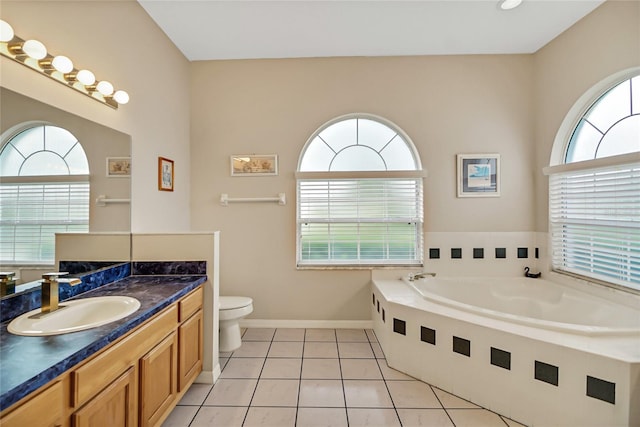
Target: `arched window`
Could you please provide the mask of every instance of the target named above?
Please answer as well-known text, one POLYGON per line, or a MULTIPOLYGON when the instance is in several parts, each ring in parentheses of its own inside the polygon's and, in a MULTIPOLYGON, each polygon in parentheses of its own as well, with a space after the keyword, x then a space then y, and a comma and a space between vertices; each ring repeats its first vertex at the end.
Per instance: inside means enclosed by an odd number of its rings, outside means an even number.
MULTIPOLYGON (((557 271, 582 276, 602 282, 640 290, 640 77, 636 71, 630 78, 627 74, 622 82, 618 77, 596 95, 595 102, 584 97, 580 100, 584 112, 576 118, 570 114, 565 120, 564 127, 570 120, 574 125, 569 137, 563 140, 560 133, 554 144, 565 146, 562 164, 550 167, 546 172, 550 175, 549 188, 549 207, 552 256, 552 268, 557 271)), ((581 106, 577 105, 573 110, 578 110, 581 106)))
POLYGON ((337 118, 325 124, 312 135, 303 149, 299 159, 297 178, 297 267, 338 266, 352 267, 357 266, 403 265, 412 266, 423 265, 423 174, 419 157, 412 142, 401 130, 391 123, 378 117, 362 114, 353 114, 337 118))
POLYGON ((2 137, 3 146, 0 155, 0 259, 3 264, 52 264, 54 260, 55 232, 87 232, 89 225, 89 168, 86 155, 79 141, 66 129, 46 124, 30 124, 2 137))

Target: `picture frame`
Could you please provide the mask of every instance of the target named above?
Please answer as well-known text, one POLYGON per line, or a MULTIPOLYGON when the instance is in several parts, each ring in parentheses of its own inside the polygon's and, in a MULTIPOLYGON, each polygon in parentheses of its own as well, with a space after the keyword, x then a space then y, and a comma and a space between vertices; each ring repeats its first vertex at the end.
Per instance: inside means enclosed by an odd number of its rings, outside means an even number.
POLYGON ((158 189, 161 191, 174 191, 174 161, 163 157, 158 157, 158 189))
POLYGON ((275 154, 260 155, 253 154, 249 155, 230 155, 230 166, 231 176, 273 176, 278 175, 278 156, 275 154))
POLYGON ((106 177, 113 177, 122 178, 131 176, 131 157, 106 157, 106 177))
POLYGON ((500 197, 500 154, 492 153, 490 154, 457 154, 457 197, 500 197))

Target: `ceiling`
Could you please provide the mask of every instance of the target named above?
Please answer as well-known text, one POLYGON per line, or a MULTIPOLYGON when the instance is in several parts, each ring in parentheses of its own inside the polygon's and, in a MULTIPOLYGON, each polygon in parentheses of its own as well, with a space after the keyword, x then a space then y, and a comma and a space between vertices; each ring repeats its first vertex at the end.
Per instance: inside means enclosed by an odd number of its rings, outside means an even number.
POLYGON ((535 52, 601 4, 605 0, 526 0, 516 9, 504 11, 499 8, 497 0, 348 0, 287 0, 283 1, 261 0, 137 0, 146 11, 189 60, 321 57, 346 56, 448 55, 455 54, 507 54, 535 52))

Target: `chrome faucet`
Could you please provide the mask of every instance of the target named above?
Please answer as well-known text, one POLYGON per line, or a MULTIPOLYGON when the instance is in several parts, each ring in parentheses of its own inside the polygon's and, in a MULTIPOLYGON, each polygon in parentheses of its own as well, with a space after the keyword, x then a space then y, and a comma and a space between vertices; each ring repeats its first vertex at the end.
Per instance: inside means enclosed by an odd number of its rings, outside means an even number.
POLYGON ((416 273, 412 275, 409 275, 409 281, 414 281, 418 279, 423 278, 427 276, 435 277, 436 275, 436 273, 430 272, 422 272, 420 273, 416 273))
POLYGON ((13 272, 0 272, 0 296, 5 296, 11 294, 15 292, 15 277, 14 279, 15 273, 13 272))
POLYGON ((81 283, 81 280, 77 278, 60 278, 59 276, 70 274, 66 272, 52 272, 41 275, 43 279, 41 282, 42 296, 41 313, 34 315, 37 316, 47 314, 64 307, 59 305, 59 283, 66 283, 74 286, 81 283))

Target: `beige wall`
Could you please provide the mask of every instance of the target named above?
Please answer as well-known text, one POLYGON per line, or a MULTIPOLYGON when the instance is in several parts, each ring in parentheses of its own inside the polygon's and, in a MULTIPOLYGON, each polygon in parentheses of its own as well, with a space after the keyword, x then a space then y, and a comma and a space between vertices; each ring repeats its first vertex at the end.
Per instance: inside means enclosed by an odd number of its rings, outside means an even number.
POLYGON ((532 110, 533 70, 531 55, 504 55, 500 56, 468 56, 310 59, 195 62, 192 67, 192 228, 221 230, 221 294, 249 295, 255 299, 253 318, 349 320, 369 318, 369 271, 297 271, 295 267, 295 173, 299 154, 309 136, 322 124, 339 115, 354 112, 372 113, 393 121, 411 137, 428 172, 425 182, 425 231, 484 231, 499 232, 532 231, 534 226, 532 110), (456 199, 455 179, 456 153, 496 153, 502 154, 502 196, 497 198, 456 199), (279 154, 279 171, 278 177, 230 177, 229 155, 246 153, 279 154), (231 204, 225 208, 217 202, 222 192, 231 197, 274 197, 279 191, 287 194, 289 204, 231 204))
POLYGON ((549 165, 552 146, 561 124, 576 101, 593 86, 602 80, 616 73, 629 68, 640 66, 640 1, 615 1, 609 0, 554 40, 534 55, 535 75, 535 182, 536 204, 536 230, 546 232, 548 224, 548 178, 542 175, 542 168, 549 165))
POLYGON ((0 58, 1 85, 12 90, 130 135, 132 140, 132 231, 186 231, 190 229, 188 208, 190 195, 189 180, 190 146, 189 141, 189 63, 151 19, 135 0, 59 1, 2 0, 0 16, 12 25, 18 36, 41 40, 51 53, 68 55, 78 67, 92 69, 97 78, 110 80, 116 88, 128 91, 131 97, 130 103, 121 107, 117 111, 102 105, 6 58, 0 58), (161 192, 157 190, 157 156, 167 157, 175 161, 175 192, 161 192))

